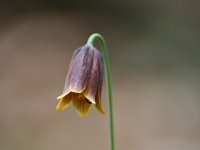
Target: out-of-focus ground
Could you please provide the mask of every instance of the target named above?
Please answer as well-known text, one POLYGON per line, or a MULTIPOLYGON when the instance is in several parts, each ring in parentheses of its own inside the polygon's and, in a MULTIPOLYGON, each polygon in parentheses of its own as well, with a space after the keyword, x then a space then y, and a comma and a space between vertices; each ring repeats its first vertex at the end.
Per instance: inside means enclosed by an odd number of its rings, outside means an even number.
MULTIPOLYGON (((107 40, 111 62, 113 85, 116 150, 200 150, 200 34, 199 1, 190 0, 159 1, 155 0, 147 1, 81 1, 33 1, 20 1, 0 2, 0 130, 0 150, 53 150, 57 149, 76 150, 108 150, 107 115, 102 117, 94 108, 86 119, 80 119, 76 114, 72 106, 60 113, 54 111, 57 103, 56 97, 61 94, 69 63, 73 50, 85 43, 89 35, 94 32, 101 32, 107 40)), ((107 100, 104 86, 102 99, 105 109, 107 100)))

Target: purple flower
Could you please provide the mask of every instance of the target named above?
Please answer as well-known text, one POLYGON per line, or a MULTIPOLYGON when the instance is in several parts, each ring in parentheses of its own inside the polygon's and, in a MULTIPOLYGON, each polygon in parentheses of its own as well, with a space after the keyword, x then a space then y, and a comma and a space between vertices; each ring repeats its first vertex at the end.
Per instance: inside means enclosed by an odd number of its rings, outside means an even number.
POLYGON ((75 50, 71 59, 71 60, 67 77, 65 83, 63 94, 57 98, 59 101, 56 108, 57 111, 61 111, 69 106, 70 102, 72 102, 79 116, 83 117, 87 116, 88 113, 91 105, 94 104, 96 108, 99 112, 103 114, 104 110, 102 109, 101 100, 101 96, 103 77, 103 60, 101 55, 99 51, 95 48, 93 46, 85 45, 75 50))

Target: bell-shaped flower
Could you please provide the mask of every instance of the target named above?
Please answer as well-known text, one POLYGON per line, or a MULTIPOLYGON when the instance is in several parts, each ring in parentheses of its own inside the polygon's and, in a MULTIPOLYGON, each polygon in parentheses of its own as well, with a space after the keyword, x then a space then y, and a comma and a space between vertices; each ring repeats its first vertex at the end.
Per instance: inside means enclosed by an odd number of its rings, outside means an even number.
POLYGON ((92 104, 95 105, 96 109, 101 113, 102 113, 103 115, 104 111, 101 104, 101 96, 103 77, 103 61, 102 57, 100 53, 97 49, 92 46, 88 45, 85 45, 75 50, 71 59, 71 60, 66 80, 65 82, 63 94, 57 98, 59 101, 56 108, 57 111, 61 111, 69 106, 70 102, 72 102, 79 116, 83 117, 87 116, 88 113, 92 104))

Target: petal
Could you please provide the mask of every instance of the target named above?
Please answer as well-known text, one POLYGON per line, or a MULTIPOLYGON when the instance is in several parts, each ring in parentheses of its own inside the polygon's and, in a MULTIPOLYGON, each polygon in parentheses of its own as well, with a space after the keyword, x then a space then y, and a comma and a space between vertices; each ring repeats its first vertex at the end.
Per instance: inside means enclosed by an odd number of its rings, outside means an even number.
POLYGON ((101 98, 102 86, 103 83, 104 69, 103 59, 101 55, 100 54, 98 58, 99 60, 99 79, 98 83, 99 81, 98 85, 98 89, 99 91, 98 90, 99 94, 98 92, 100 98, 101 98))
POLYGON ((105 114, 105 111, 103 110, 100 98, 99 93, 97 93, 96 98, 96 105, 95 106, 98 111, 102 114, 105 114))
POLYGON ((86 99, 83 95, 81 95, 80 99, 78 95, 76 99, 75 97, 73 100, 73 104, 77 113, 80 117, 86 117, 88 114, 90 107, 91 104, 88 103, 86 99))
POLYGON ((61 111, 69 106, 70 102, 71 102, 73 97, 73 93, 70 93, 66 95, 62 95, 57 98, 59 101, 59 102, 56 107, 57 112, 58 111, 61 111))
POLYGON ((96 104, 95 106, 98 111, 102 114, 106 113, 105 112, 102 107, 101 100, 101 94, 102 90, 103 76, 104 72, 103 68, 104 70, 103 65, 103 59, 101 55, 100 54, 98 58, 99 60, 99 76, 98 80, 99 78, 98 83, 98 89, 96 95, 96 100, 95 98, 96 104))
POLYGON ((70 83, 72 72, 73 67, 74 69, 76 58, 78 53, 80 52, 81 48, 79 48, 75 50, 72 56, 70 63, 68 72, 65 82, 63 93, 64 94, 66 95, 67 94, 70 92, 70 83))
POLYGON ((100 64, 99 60, 100 54, 94 47, 94 52, 92 66, 90 75, 88 80, 88 84, 84 92, 85 97, 88 99, 91 103, 96 104, 95 99, 96 94, 99 82, 99 76, 100 66, 99 62, 100 64))
POLYGON ((90 74, 92 63, 93 52, 91 48, 87 46, 83 46, 79 52, 76 57, 74 68, 73 67, 71 76, 70 85, 70 91, 74 92, 75 93, 81 93, 86 88, 87 84, 88 78, 90 74))

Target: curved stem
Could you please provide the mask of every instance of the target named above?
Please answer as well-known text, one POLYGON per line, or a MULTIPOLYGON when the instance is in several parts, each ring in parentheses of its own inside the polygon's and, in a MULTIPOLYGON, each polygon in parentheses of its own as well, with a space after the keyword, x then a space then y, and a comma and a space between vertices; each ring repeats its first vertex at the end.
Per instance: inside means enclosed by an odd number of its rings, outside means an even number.
POLYGON ((108 119, 109 123, 109 132, 110 150, 114 150, 115 149, 114 144, 114 129, 113 116, 112 99, 112 89, 111 80, 110 65, 108 55, 106 44, 104 39, 103 36, 97 33, 93 33, 95 34, 92 34, 89 38, 87 42, 88 45, 93 46, 93 45, 96 40, 99 41, 100 44, 102 48, 103 52, 103 57, 105 69, 105 73, 107 89, 108 105, 108 109, 109 115, 108 119))

